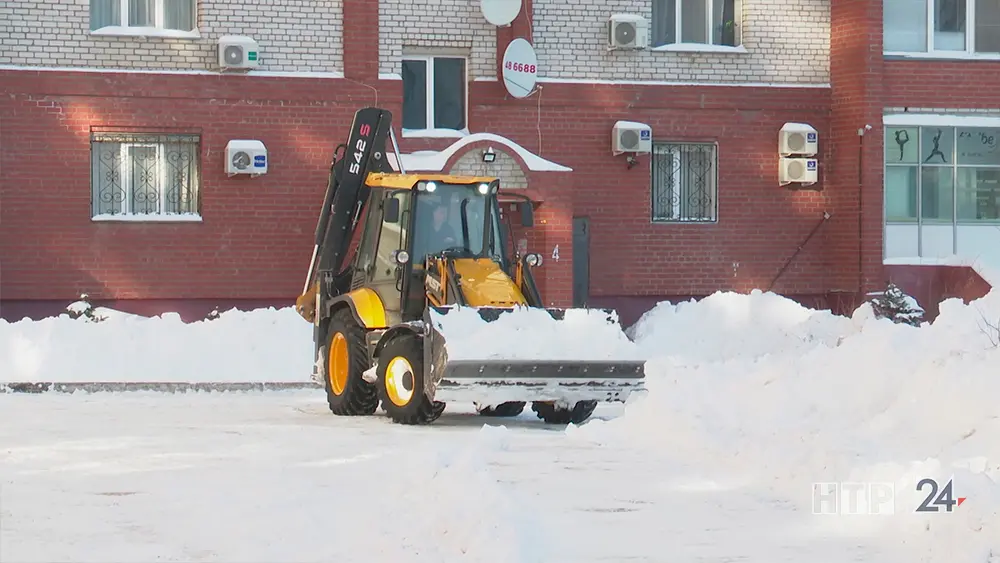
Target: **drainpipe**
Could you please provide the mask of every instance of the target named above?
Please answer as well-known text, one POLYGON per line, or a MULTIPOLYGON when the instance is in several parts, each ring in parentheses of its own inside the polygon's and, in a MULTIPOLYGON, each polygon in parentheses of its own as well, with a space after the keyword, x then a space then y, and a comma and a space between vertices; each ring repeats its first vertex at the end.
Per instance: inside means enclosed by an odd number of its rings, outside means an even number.
POLYGON ((858 215, 858 295, 863 294, 863 159, 864 137, 866 132, 872 129, 871 124, 866 124, 863 128, 859 128, 857 131, 859 137, 858 160, 858 177, 857 182, 858 186, 857 193, 858 215))

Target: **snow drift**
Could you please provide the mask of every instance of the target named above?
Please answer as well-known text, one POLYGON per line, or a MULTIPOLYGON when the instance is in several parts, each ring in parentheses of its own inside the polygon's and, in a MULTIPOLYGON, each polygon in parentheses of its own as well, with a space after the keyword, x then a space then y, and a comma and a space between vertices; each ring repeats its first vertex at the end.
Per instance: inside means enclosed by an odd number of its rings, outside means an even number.
MULTIPOLYGON (((105 319, 95 323, 85 316, 74 319, 64 315, 35 321, 27 319, 11 323, 0 319, 0 382, 303 382, 309 382, 312 368, 312 325, 304 320, 291 308, 277 310, 268 308, 246 313, 231 309, 214 319, 185 324, 178 315, 171 313, 149 318, 100 309, 93 311, 105 319)), ((81 310, 77 303, 72 309, 81 310)))
MULTIPOLYGON (((966 305, 955 299, 943 302, 936 322, 915 327, 876 318, 870 305, 861 306, 850 318, 813 310, 772 294, 757 292, 748 295, 720 292, 698 302, 658 305, 631 329, 636 348, 647 360, 647 396, 631 401, 622 417, 568 428, 566 438, 643 451, 643 463, 667 468, 681 457, 690 468, 691 481, 676 484, 677 489, 739 490, 783 502, 802 525, 788 533, 817 539, 848 535, 878 546, 886 560, 998 563, 1000 554, 1000 290, 966 305), (813 482, 885 481, 896 485, 895 516, 819 516, 811 513, 813 482), (934 478, 941 487, 952 479, 955 496, 968 498, 955 512, 922 514, 913 512, 927 494, 916 487, 921 478, 934 478)), ((290 310, 223 313, 219 319, 185 325, 174 315, 149 319, 120 315, 99 323, 63 318, 9 323, 0 321, 0 378, 5 380, 104 381, 307 381, 311 370, 311 326, 290 310)), ((464 458, 467 491, 488 486, 488 470, 464 458)), ((477 543, 488 523, 477 524, 470 515, 468 534, 453 547, 463 550, 477 543)), ((502 532, 519 545, 522 530, 511 527, 502 532)), ((413 467, 440 467, 427 459, 413 467)), ((446 496, 449 488, 429 489, 446 496)))
POLYGON ((606 422, 597 420, 568 432, 577 439, 614 443, 697 458, 704 479, 716 473, 739 483, 733 487, 755 487, 785 499, 801 513, 812 514, 811 484, 818 482, 891 482, 896 488, 894 517, 852 516, 803 518, 807 532, 819 538, 840 534, 883 535, 885 545, 904 550, 915 560, 986 562, 1000 559, 1000 389, 1000 292, 995 291, 967 306, 957 299, 944 302, 935 323, 915 327, 876 318, 867 303, 848 318, 807 309, 775 295, 718 293, 698 303, 663 304, 646 314, 633 328, 638 346, 647 353, 648 396, 630 405, 625 416, 606 422), (941 488, 953 478, 954 496, 968 498, 954 513, 919 514, 914 511, 930 491, 916 487, 921 479, 934 478, 941 488))

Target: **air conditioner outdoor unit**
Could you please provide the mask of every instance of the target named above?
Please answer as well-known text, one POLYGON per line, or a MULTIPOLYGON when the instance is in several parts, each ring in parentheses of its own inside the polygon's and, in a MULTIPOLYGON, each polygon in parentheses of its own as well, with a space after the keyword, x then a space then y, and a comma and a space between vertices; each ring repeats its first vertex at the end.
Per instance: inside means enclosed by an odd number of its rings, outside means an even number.
POLYGON ((612 136, 612 151, 615 156, 625 153, 650 153, 652 148, 651 133, 651 128, 646 124, 628 121, 618 121, 613 125, 612 136))
POLYGON ((779 133, 779 152, 780 156, 790 156, 794 155, 809 156, 813 156, 817 154, 818 150, 818 132, 814 128, 807 124, 799 123, 785 123, 779 133))
POLYGON ((610 17, 608 24, 608 50, 645 49, 648 45, 648 22, 643 16, 630 14, 615 14, 610 17))
POLYGON ((226 172, 229 177, 239 174, 246 174, 254 176, 266 174, 268 170, 267 150, 264 144, 258 140, 230 140, 226 147, 226 172))
POLYGON ((249 37, 229 35, 220 37, 218 41, 218 47, 219 67, 224 70, 229 69, 246 69, 255 68, 260 65, 259 46, 255 40, 249 37))
POLYGON ((793 158, 781 157, 779 163, 779 185, 783 186, 793 183, 799 183, 803 185, 808 185, 815 184, 818 179, 818 160, 813 158, 793 158))

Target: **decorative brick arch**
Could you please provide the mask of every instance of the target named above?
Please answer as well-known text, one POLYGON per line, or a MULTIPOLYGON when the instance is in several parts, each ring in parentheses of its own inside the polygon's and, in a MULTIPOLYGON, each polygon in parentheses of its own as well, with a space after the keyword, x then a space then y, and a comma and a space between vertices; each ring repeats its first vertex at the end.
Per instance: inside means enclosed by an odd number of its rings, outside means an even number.
POLYGON ((493 176, 499 177, 504 190, 522 190, 528 188, 528 169, 522 158, 506 147, 497 147, 495 143, 483 142, 479 142, 468 145, 451 157, 446 165, 446 169, 449 173, 458 175, 493 176), (494 161, 489 163, 483 161, 483 153, 491 148, 496 155, 494 161))
POLYGON ((402 155, 407 171, 434 172, 444 172, 449 170, 468 152, 477 150, 481 151, 491 147, 498 153, 503 153, 515 161, 526 174, 537 172, 572 172, 572 168, 544 159, 506 137, 490 133, 476 133, 461 138, 441 151, 424 151, 417 153, 402 155))

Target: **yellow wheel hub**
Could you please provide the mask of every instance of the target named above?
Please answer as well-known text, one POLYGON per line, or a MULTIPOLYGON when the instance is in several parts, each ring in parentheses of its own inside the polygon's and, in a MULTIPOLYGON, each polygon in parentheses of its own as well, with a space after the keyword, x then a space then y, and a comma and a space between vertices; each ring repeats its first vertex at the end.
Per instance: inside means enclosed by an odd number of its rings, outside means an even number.
POLYGON ((414 391, 414 377, 412 365, 406 358, 399 356, 395 356, 389 362, 386 368, 384 384, 387 396, 394 405, 401 407, 407 406, 412 399, 414 391))
POLYGON ((349 371, 349 362, 348 345, 347 340, 343 334, 338 332, 334 336, 329 347, 327 371, 327 376, 334 394, 341 395, 346 389, 349 371))

